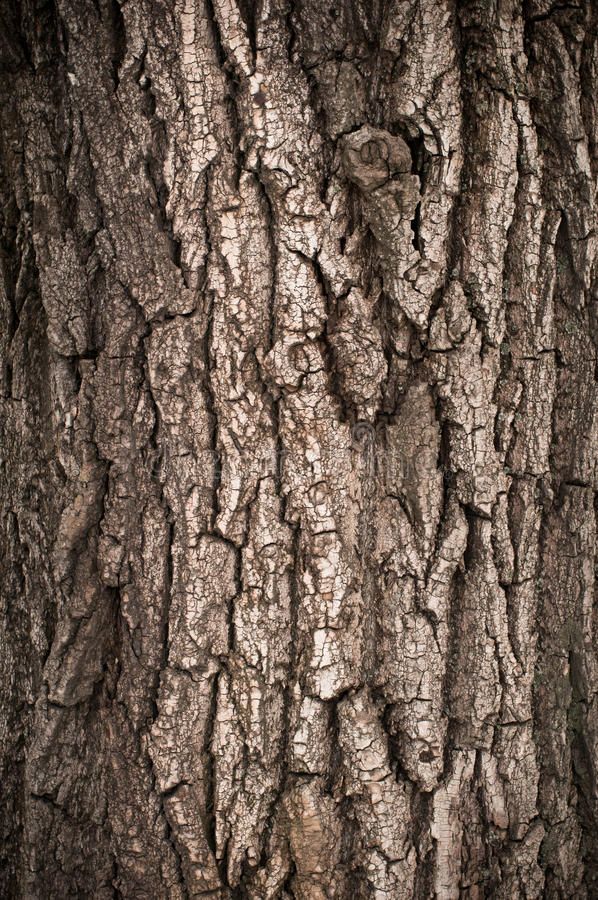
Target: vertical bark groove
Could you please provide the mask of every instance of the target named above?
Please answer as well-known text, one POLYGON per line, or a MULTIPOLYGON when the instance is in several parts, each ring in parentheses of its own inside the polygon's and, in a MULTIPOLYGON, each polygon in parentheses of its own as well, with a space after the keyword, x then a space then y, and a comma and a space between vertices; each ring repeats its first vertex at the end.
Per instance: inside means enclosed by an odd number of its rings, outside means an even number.
POLYGON ((5 897, 323 898, 594 897, 598 891, 598 734, 595 579, 596 513, 596 231, 598 12, 595 5, 437 0, 260 0, 2 0, 0 15, 0 224, 2 595, 0 758, 3 781, 0 892, 5 897))

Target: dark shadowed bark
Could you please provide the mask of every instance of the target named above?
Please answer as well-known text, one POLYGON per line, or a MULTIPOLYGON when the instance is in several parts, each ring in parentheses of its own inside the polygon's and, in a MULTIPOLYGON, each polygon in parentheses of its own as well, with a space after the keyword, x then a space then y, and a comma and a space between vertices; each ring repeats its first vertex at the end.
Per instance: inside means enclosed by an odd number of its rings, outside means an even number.
POLYGON ((598 173, 598 5, 536 0, 194 0, 0 0, 1 86, 0 308, 2 633, 0 658, 1 896, 9 898, 297 898, 303 900, 598 897, 598 681, 594 587, 596 528, 596 177, 598 173))

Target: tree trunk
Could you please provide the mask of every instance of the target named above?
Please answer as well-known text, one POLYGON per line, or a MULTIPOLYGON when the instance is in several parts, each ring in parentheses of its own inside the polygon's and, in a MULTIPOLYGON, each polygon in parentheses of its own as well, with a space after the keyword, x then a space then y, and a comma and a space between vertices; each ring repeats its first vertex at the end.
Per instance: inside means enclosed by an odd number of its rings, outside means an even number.
POLYGON ((598 897, 598 676, 594 598, 596 450, 598 5, 506 0, 260 0, 0 0, 2 7, 2 476, 3 636, 1 656, 2 896, 9 898, 439 898, 598 897))

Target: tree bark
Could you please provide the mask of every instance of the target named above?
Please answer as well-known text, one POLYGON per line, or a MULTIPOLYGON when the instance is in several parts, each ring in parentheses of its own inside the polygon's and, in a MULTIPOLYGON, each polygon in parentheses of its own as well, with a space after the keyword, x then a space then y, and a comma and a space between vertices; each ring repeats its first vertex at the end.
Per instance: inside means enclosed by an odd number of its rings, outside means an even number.
POLYGON ((598 5, 537 0, 260 0, 1 0, 2 524, 3 587, 1 668, 2 896, 9 898, 459 898, 598 897, 598 681, 594 587, 596 528, 596 178, 598 170, 598 5))

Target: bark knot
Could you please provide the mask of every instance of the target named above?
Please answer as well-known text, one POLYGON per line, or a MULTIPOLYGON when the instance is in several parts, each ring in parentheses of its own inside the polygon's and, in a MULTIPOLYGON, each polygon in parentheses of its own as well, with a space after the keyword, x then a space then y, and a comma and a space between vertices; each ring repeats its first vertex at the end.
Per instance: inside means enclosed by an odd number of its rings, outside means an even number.
POLYGON ((342 163, 346 176, 363 191, 368 192, 375 190, 396 176, 411 173, 411 154, 408 146, 401 137, 395 136, 384 130, 365 125, 357 131, 344 136, 342 140, 342 163))

